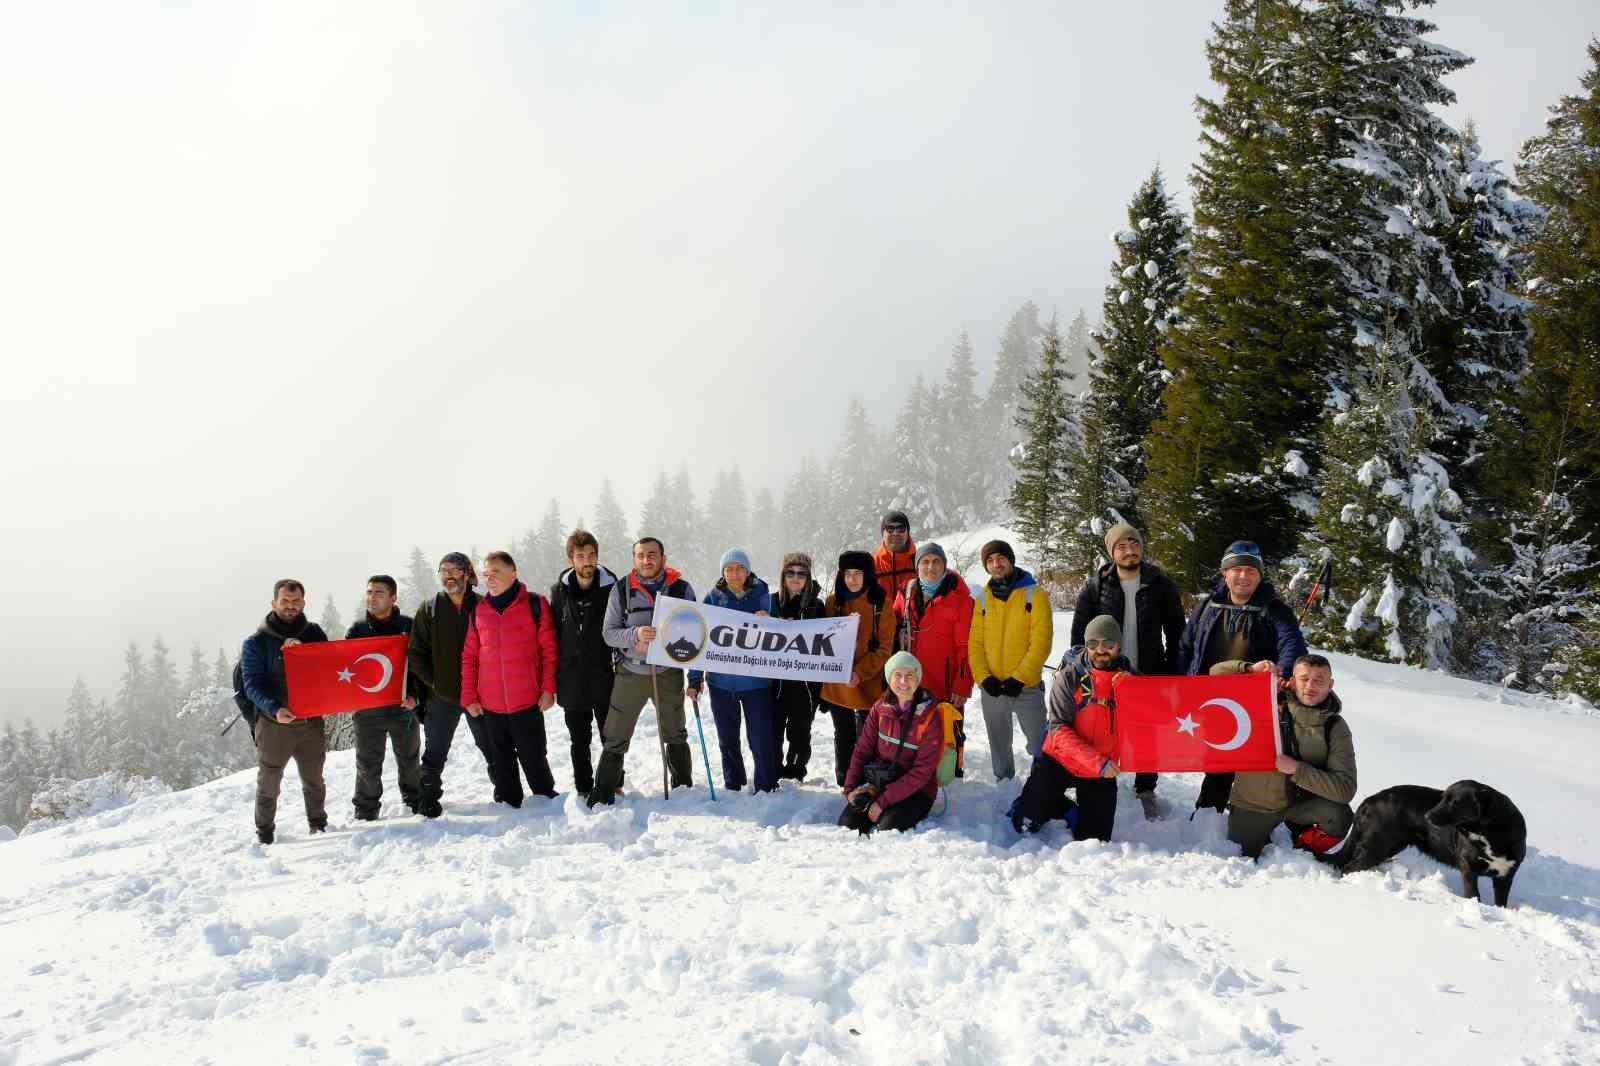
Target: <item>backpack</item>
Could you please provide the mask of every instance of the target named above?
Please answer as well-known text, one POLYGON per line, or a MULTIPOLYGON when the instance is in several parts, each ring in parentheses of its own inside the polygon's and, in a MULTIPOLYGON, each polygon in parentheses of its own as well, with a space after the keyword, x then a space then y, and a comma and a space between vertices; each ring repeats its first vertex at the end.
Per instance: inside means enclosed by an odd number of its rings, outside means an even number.
POLYGON ((948 701, 938 701, 934 709, 940 714, 943 737, 943 749, 936 773, 938 787, 943 788, 953 780, 964 760, 963 744, 964 734, 962 727, 963 712, 948 701))
POLYGON ((232 677, 232 682, 234 690, 232 698, 241 716, 245 719, 253 734, 255 723, 259 710, 245 692, 244 681, 242 671, 242 663, 236 662, 233 668, 232 677))
MULTIPOLYGON (((1299 761, 1301 755, 1295 733, 1293 718, 1288 710, 1280 706, 1278 712, 1280 736, 1284 754, 1299 761)), ((1331 752, 1331 737, 1335 724, 1342 719, 1342 714, 1332 714, 1327 717, 1323 726, 1325 750, 1331 752)), ((1309 794, 1289 780, 1288 790, 1291 799, 1309 794)))

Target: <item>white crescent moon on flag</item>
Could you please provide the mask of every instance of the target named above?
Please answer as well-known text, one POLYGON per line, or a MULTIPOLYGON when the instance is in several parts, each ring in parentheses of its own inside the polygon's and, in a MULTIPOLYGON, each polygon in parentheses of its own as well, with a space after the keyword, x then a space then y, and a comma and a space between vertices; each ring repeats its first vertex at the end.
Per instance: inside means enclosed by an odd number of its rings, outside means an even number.
POLYGON ((383 671, 382 679, 376 686, 370 687, 362 685, 357 686, 369 693, 375 693, 381 691, 389 685, 393 674, 393 665, 387 656, 377 653, 368 653, 359 657, 353 662, 352 666, 366 660, 370 660, 380 663, 383 671))
POLYGON ((1221 698, 1214 698, 1201 704, 1199 709, 1214 705, 1222 707, 1233 714, 1236 724, 1236 732, 1234 737, 1225 743, 1218 744, 1205 741, 1208 746, 1221 751, 1233 750, 1239 748, 1249 739, 1251 732, 1251 724, 1248 714, 1243 706, 1234 700, 1221 698))

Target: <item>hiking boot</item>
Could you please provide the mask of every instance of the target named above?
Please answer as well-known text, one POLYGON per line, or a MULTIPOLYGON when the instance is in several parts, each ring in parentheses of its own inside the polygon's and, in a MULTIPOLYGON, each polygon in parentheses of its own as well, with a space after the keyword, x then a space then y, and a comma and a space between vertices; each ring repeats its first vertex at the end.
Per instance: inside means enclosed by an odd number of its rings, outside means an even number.
POLYGON ((1156 796, 1153 791, 1137 792, 1137 797, 1142 807, 1147 821, 1155 821, 1160 820, 1161 814, 1156 796))
POLYGON ((353 814, 356 821, 377 821, 379 817, 378 811, 368 811, 358 810, 353 814))
POLYGON ((437 797, 427 797, 419 800, 415 811, 426 819, 434 819, 442 816, 442 806, 437 797))
POLYGON ((257 829, 257 835, 258 843, 262 845, 271 845, 274 841, 274 831, 270 829, 257 829))
POLYGON ((596 769, 594 784, 585 799, 586 805, 591 808, 598 804, 611 805, 622 792, 623 758, 620 754, 604 751, 596 769))
POLYGON ((317 834, 326 832, 327 824, 324 820, 324 822, 308 823, 308 829, 310 834, 317 834))
POLYGON ((667 757, 671 787, 676 788, 685 788, 692 787, 692 754, 689 745, 685 742, 667 744, 667 757))

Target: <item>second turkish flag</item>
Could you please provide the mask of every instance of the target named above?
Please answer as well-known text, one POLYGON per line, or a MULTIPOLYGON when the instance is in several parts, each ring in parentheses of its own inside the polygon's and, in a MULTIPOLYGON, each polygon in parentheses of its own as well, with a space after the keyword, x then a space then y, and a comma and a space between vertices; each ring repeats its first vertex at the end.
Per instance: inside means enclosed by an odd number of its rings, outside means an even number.
POLYGON ((405 697, 407 637, 402 635, 302 644, 283 650, 290 710, 298 719, 401 704, 405 697))
POLYGON ((1207 772, 1272 771, 1281 748, 1277 723, 1277 682, 1270 672, 1217 676, 1124 676, 1115 682, 1115 728, 1119 743, 1118 768, 1126 772, 1207 772))

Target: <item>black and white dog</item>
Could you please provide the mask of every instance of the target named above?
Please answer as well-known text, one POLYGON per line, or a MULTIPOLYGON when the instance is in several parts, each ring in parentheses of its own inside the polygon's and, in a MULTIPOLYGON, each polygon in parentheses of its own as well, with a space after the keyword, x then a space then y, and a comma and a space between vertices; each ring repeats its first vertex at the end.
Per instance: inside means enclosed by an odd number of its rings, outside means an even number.
POLYGON ((1496 906, 1507 906, 1513 879, 1525 856, 1526 828, 1522 814, 1505 795, 1476 781, 1461 780, 1443 790, 1411 785, 1392 786, 1365 799, 1356 813, 1351 833, 1340 852, 1317 858, 1348 873, 1370 869, 1393 857, 1411 845, 1443 864, 1454 866, 1462 873, 1464 897, 1479 900, 1478 877, 1487 875, 1492 879, 1496 906))

